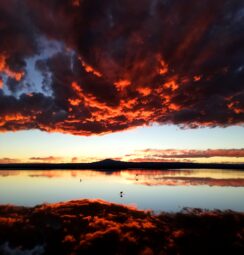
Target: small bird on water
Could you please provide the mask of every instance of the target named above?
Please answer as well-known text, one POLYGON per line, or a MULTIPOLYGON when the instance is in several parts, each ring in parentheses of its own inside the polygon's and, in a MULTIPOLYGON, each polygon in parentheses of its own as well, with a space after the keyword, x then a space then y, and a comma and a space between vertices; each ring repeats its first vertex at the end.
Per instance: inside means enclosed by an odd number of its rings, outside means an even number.
POLYGON ((136 174, 136 176, 135 180, 138 181, 139 179, 138 178, 138 174, 136 174))
POLYGON ((120 197, 123 197, 123 191, 120 191, 120 197))

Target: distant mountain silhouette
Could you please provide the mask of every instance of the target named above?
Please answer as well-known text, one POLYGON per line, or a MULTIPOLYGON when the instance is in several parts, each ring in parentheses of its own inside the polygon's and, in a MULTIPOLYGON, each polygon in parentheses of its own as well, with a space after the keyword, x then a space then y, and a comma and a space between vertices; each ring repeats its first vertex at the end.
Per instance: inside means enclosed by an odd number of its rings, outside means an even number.
POLYGON ((201 169, 205 168, 212 169, 229 169, 244 170, 244 164, 232 164, 210 163, 202 163, 170 162, 129 162, 119 161, 111 159, 105 159, 97 162, 87 163, 33 163, 11 164, 0 164, 0 169, 7 170, 21 169, 26 170, 41 170, 64 169, 87 169, 106 170, 115 171, 125 169, 145 169, 151 170, 174 169, 197 169, 197 168, 201 169))
POLYGON ((111 159, 105 159, 100 161, 94 162, 93 163, 97 164, 112 165, 118 164, 122 162, 120 161, 119 161, 111 159))

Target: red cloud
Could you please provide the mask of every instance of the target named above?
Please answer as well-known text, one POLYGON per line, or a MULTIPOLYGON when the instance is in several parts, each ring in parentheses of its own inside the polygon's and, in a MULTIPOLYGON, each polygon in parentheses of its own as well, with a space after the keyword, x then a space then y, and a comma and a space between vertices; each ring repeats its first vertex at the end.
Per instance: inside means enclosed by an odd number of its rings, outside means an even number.
POLYGON ((0 46, 0 80, 0 131, 31 129, 38 129, 50 132, 60 132, 81 135, 104 134, 153 123, 166 124, 174 124, 189 128, 240 125, 244 123, 244 101, 243 32, 244 26, 242 11, 244 7, 243 1, 239 0, 230 1, 222 0, 200 2, 191 0, 186 3, 179 0, 165 2, 146 0, 140 3, 135 0, 118 3, 111 0, 106 1, 48 0, 24 1, 4 0, 0 4, 1 23, 0 32, 1 41, 0 46), (28 60, 39 55, 35 63, 36 70, 43 79, 42 86, 36 84, 36 77, 28 77, 28 60), (50 51, 40 44, 44 37, 48 44, 55 42, 61 45, 61 50, 56 46, 57 53, 49 56, 41 53, 50 51))
POLYGON ((64 158, 60 157, 49 156, 47 157, 33 157, 29 158, 29 160, 34 161, 49 162, 59 162, 64 158))
POLYGON ((244 149, 212 149, 202 150, 172 149, 144 149, 146 150, 141 150, 137 151, 133 154, 126 155, 125 157, 130 158, 131 158, 130 161, 137 161, 144 162, 153 161, 155 162, 160 161, 158 162, 165 161, 165 162, 172 161, 170 162, 178 161, 184 159, 184 161, 188 161, 188 163, 191 159, 198 158, 204 158, 221 157, 234 158, 232 157, 239 158, 244 158, 244 149))
POLYGON ((6 158, 0 158, 0 164, 4 164, 15 163, 19 163, 22 161, 18 159, 5 157, 6 158))
POLYGON ((71 162, 73 163, 77 163, 79 159, 76 157, 72 157, 71 162))

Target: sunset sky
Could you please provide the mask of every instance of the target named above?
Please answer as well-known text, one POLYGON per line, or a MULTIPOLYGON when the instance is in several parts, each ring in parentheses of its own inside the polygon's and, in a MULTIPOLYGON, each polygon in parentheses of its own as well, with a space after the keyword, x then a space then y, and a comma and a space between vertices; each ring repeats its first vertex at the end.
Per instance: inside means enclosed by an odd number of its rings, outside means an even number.
POLYGON ((34 0, 0 0, 0 163, 37 162, 87 162, 110 158, 129 161, 239 162, 244 164, 244 0, 204 0, 200 1, 160 0, 34 0))

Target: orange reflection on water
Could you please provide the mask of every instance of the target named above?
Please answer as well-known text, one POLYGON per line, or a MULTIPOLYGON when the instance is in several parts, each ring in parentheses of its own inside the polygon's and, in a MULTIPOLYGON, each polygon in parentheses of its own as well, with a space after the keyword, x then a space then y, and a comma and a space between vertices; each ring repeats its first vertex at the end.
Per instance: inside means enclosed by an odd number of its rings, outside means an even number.
POLYGON ((15 170, 0 170, 0 176, 5 177, 11 176, 16 178, 16 182, 18 179, 35 178, 59 178, 67 180, 77 178, 78 180, 95 179, 103 180, 109 176, 111 180, 134 184, 152 186, 166 185, 167 186, 192 186, 203 185, 225 187, 244 187, 244 172, 231 170, 212 170, 208 169, 194 170, 139 170, 107 171, 83 170, 30 170, 32 171, 25 170, 21 171, 15 170))
POLYGON ((121 174, 123 177, 135 184, 139 184, 143 185, 152 186, 164 185, 169 186, 194 186, 199 185, 218 186, 222 187, 226 186, 233 187, 244 187, 244 173, 239 171, 209 170, 210 169, 203 170, 176 170, 156 171, 142 170, 122 171, 121 174))
POLYGON ((7 171, 0 171, 0 204, 14 204, 32 206, 48 202, 49 203, 85 198, 88 199, 101 199, 112 202, 128 205, 136 205, 141 209, 176 211, 183 207, 214 208, 240 210, 244 210, 244 206, 242 202, 244 191, 244 172, 205 169, 187 170, 145 170, 138 169, 134 170, 101 171, 83 170, 55 170, 47 171, 43 170, 7 171))

